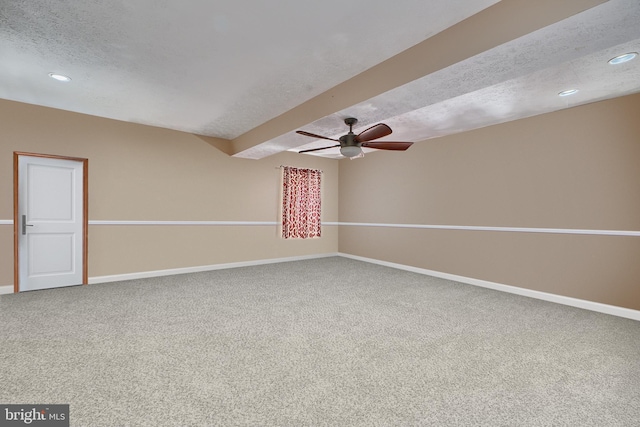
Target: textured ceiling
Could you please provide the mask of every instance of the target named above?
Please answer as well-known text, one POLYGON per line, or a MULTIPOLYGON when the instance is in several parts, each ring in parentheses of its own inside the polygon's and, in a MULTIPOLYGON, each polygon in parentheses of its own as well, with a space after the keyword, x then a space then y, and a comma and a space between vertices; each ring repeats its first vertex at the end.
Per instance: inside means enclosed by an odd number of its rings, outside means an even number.
MULTIPOLYGON (((345 132, 343 117, 358 116, 361 128, 383 121, 395 130, 390 140, 420 140, 640 91, 640 59, 614 67, 605 62, 614 55, 640 49, 640 3, 636 0, 501 0, 400 0, 393 2, 354 0, 243 2, 229 0, 180 2, 151 0, 117 1, 30 0, 0 2, 0 98, 184 131, 210 137, 229 154, 256 159, 285 150, 324 146, 324 142, 295 134, 296 128, 336 138, 345 132), (71 83, 56 82, 46 75, 52 71, 72 77, 71 83), (558 91, 575 86, 581 91, 572 97, 558 98, 558 91), (399 72, 384 73, 385 66, 407 58, 399 72), (411 54, 411 46, 423 44, 428 54, 411 54), (522 11, 523 17, 505 18, 510 11, 522 11)), ((338 158, 334 149, 313 153, 338 158)))

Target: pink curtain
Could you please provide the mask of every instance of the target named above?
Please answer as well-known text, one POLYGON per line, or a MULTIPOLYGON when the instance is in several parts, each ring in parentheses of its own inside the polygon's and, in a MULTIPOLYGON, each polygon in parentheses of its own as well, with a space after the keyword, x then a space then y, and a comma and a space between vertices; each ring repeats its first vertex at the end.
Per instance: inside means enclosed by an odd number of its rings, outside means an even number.
POLYGON ((282 238, 314 238, 321 237, 321 170, 301 169, 284 166, 283 171, 283 194, 282 217, 282 238))

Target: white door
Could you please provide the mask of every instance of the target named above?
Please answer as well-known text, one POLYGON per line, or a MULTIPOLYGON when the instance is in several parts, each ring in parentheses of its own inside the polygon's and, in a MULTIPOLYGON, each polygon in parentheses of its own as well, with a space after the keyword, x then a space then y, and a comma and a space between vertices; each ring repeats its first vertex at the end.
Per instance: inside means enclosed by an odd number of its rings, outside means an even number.
POLYGON ((25 291, 83 284, 83 211, 83 173, 84 163, 80 161, 54 158, 18 155, 18 219, 18 237, 19 291, 25 291))

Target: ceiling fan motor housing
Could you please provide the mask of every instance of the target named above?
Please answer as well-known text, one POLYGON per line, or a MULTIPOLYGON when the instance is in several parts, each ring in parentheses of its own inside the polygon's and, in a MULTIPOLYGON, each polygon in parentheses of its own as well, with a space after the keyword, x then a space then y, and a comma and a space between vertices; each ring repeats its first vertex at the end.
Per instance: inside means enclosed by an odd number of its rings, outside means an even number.
POLYGON ((355 137, 356 135, 352 132, 347 133, 349 134, 344 135, 339 138, 340 141, 342 146, 360 146, 360 143, 355 142, 355 137))

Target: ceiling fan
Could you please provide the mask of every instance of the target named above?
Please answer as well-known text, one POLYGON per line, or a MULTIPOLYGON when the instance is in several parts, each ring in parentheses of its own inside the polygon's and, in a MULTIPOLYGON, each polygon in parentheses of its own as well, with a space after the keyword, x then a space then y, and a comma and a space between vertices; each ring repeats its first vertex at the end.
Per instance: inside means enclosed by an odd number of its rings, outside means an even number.
POLYGON ((384 141, 378 142, 371 142, 374 140, 388 135, 392 133, 391 128, 385 124, 381 123, 375 125, 356 135, 352 132, 352 126, 357 123, 357 118, 347 118, 343 120, 349 128, 349 133, 342 136, 338 139, 335 139, 299 130, 296 133, 306 136, 339 142, 339 144, 331 146, 311 149, 299 151, 299 153, 303 153, 322 150, 330 148, 340 147, 340 151, 343 156, 351 158, 358 157, 363 155, 361 147, 371 148, 385 150, 392 150, 403 151, 408 149, 414 143, 410 142, 384 141))

